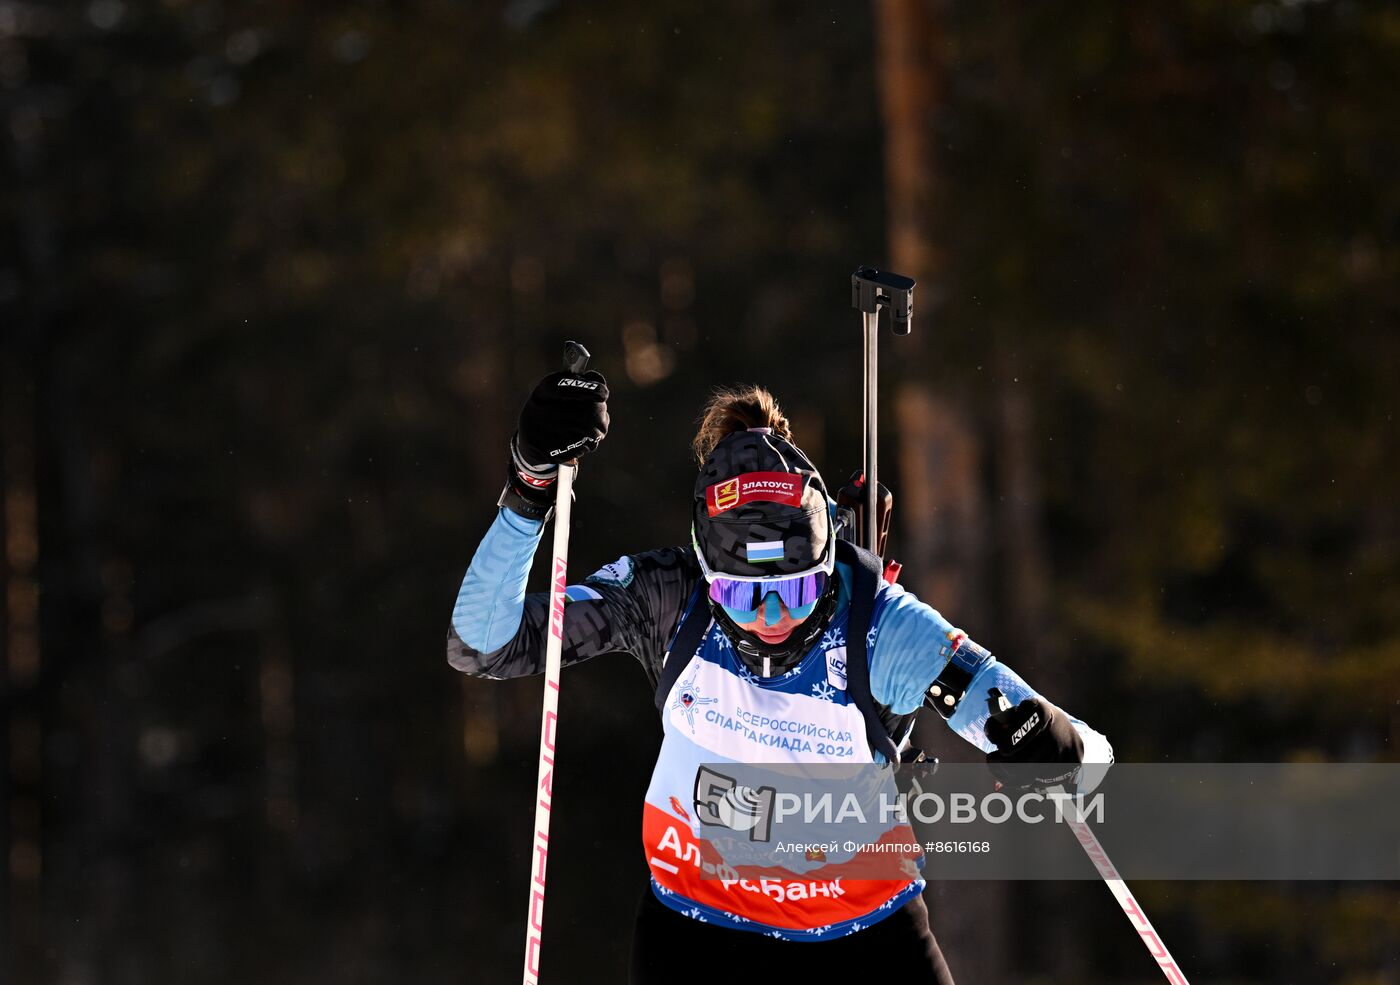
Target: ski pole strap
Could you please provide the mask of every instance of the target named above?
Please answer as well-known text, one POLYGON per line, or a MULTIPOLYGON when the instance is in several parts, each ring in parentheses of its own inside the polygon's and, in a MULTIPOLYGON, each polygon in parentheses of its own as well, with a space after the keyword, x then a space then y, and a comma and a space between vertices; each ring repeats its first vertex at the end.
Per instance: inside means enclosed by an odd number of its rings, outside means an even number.
POLYGON ((712 622, 708 606, 698 605, 702 592, 707 586, 702 578, 694 589, 683 613, 675 635, 665 655, 657 679, 654 701, 658 714, 662 714, 668 694, 700 645, 704 635, 712 622))
POLYGON ((881 566, 879 558, 872 553, 847 541, 836 541, 837 559, 851 565, 854 574, 847 634, 847 692, 864 718, 867 740, 872 750, 881 752, 890 764, 899 763, 899 753, 881 717, 870 689, 869 669, 867 657, 867 640, 872 621, 876 596, 880 586, 881 566))

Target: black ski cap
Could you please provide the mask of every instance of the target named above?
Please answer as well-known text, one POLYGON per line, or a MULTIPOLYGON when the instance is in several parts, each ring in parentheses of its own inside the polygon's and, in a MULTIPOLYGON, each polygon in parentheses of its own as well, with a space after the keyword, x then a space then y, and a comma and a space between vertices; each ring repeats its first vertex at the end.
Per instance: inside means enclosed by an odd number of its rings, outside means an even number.
POLYGON ((793 444, 763 428, 731 433, 717 443, 702 465, 695 484, 692 514, 695 543, 704 563, 712 572, 740 576, 779 576, 807 572, 828 561, 831 535, 827 490, 820 475, 806 455, 793 444))

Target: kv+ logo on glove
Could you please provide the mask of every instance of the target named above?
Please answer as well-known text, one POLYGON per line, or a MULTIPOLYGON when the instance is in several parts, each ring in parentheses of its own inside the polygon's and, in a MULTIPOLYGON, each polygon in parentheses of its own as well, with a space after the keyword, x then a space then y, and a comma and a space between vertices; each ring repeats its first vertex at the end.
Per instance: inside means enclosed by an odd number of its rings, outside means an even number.
POLYGON ((1040 697, 1027 698, 1013 708, 997 687, 989 690, 988 707, 991 713, 985 725, 985 736, 998 748, 987 756, 989 768, 1003 785, 1018 789, 1042 789, 1074 782, 1083 756, 1083 741, 1066 715, 1040 697))
POLYGON ((516 442, 516 450, 522 463, 537 471, 542 471, 594 450, 606 435, 610 423, 606 404, 609 393, 605 378, 595 370, 579 375, 559 371, 547 376, 535 387, 520 413, 516 442))

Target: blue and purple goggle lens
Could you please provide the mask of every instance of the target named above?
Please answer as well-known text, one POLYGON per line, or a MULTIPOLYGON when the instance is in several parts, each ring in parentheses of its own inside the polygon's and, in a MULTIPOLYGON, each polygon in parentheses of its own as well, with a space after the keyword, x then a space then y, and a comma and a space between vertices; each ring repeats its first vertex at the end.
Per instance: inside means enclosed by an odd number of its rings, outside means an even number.
POLYGON ((717 574, 709 584, 709 597, 716 603, 727 608, 751 613, 758 609, 763 599, 770 593, 776 592, 788 609, 795 610, 812 605, 821 597, 826 588, 828 575, 824 570, 785 578, 773 578, 760 581, 740 580, 717 574))

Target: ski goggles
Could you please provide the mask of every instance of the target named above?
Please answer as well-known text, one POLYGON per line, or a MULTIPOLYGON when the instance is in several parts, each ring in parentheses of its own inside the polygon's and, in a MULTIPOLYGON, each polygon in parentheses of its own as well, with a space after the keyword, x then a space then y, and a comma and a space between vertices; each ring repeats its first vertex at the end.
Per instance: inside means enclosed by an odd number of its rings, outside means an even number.
POLYGON ((767 595, 776 593, 794 617, 805 618, 826 590, 833 569, 832 542, 828 541, 827 549, 820 565, 805 572, 787 576, 734 576, 717 573, 709 569, 692 530, 692 540, 703 576, 708 584, 709 599, 727 609, 740 622, 750 622, 757 618, 757 613, 767 595))
POLYGON ((810 606, 820 599, 826 589, 829 576, 825 570, 818 571, 782 578, 772 578, 759 581, 739 579, 715 574, 708 586, 710 599, 723 607, 741 612, 755 612, 769 594, 776 593, 789 610, 798 610, 810 606))

